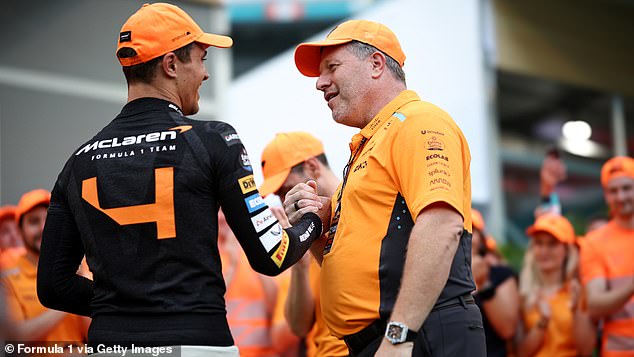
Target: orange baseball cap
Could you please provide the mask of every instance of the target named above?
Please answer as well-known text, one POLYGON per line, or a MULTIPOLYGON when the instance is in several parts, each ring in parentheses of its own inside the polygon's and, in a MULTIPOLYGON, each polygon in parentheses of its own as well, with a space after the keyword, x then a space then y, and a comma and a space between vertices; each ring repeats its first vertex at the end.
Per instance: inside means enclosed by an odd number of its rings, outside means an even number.
POLYGON ((6 205, 1 207, 0 208, 0 221, 4 221, 6 219, 15 219, 16 211, 16 207, 11 205, 6 205))
POLYGON ((311 134, 304 132, 289 132, 287 133, 278 133, 275 137, 264 149, 261 158, 262 171, 264 178, 264 182, 259 189, 262 196, 265 196, 278 190, 287 178, 292 167, 310 158, 324 153, 323 144, 311 134))
POLYGON ((575 242, 575 234, 574 229, 569 221, 563 216, 555 214, 545 214, 538 217, 533 225, 526 230, 527 235, 532 236, 538 232, 545 232, 550 234, 560 241, 567 244, 571 244, 575 242))
POLYGON ((15 215, 15 219, 18 224, 20 224, 20 221, 23 216, 34 208, 40 205, 48 206, 50 202, 51 193, 49 191, 42 189, 36 189, 26 193, 22 195, 18 204, 15 215))
POLYGON ((622 156, 618 156, 620 157, 615 157, 607 161, 603 166, 601 172, 601 182, 603 187, 606 187, 609 181, 614 178, 621 177, 627 177, 634 178, 634 159, 630 157, 622 156))
POLYGON ((233 40, 227 36, 205 33, 188 14, 178 7, 170 4, 162 3, 147 4, 146 2, 137 12, 130 16, 121 29, 116 53, 122 48, 128 47, 134 49, 138 55, 125 58, 118 58, 122 66, 131 66, 146 62, 194 42, 209 46, 227 48, 232 46, 233 40))
POLYGON ((321 59, 321 48, 328 46, 334 46, 348 43, 354 40, 373 46, 386 54, 398 62, 403 68, 406 57, 395 34, 389 28, 382 24, 365 20, 349 20, 339 25, 331 31, 323 41, 304 43, 298 45, 295 51, 295 62, 298 69, 303 75, 310 77, 317 77, 320 75, 319 66, 321 59))
POLYGON ((471 208, 472 225, 474 229, 478 229, 481 233, 485 231, 485 223, 483 218, 481 214, 478 210, 471 208))

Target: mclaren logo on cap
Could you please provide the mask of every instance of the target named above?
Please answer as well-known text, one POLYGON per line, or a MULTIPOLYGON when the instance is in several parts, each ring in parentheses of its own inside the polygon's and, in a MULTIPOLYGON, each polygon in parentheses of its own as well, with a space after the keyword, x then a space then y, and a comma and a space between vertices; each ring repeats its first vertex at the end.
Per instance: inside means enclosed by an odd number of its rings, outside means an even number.
POLYGON ((123 31, 125 32, 121 32, 120 35, 119 41, 120 43, 125 42, 130 42, 131 40, 131 31, 123 31))

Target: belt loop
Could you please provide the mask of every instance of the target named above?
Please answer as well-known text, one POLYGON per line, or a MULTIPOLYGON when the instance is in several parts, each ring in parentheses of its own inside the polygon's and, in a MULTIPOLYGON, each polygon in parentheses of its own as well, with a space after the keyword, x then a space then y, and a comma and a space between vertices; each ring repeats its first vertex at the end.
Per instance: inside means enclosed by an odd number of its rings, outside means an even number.
POLYGON ((464 296, 463 295, 458 297, 460 303, 462 307, 466 310, 467 308, 464 296))

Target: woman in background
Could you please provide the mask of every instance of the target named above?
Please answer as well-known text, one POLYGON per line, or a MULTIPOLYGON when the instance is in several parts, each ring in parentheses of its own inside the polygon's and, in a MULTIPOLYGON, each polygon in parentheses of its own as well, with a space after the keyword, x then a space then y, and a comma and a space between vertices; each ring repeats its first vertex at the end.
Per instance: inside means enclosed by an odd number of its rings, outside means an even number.
POLYGON ((508 347, 513 339, 519 319, 519 309, 520 301, 516 276, 509 267, 501 263, 499 258, 492 259, 488 257, 496 257, 487 244, 486 239, 485 224, 481 214, 476 210, 472 209, 473 234, 472 239, 472 270, 477 289, 474 295, 475 300, 482 313, 483 323, 486 339, 487 357, 505 357, 509 355, 508 347))
POLYGON ((531 239, 525 257, 520 279, 521 314, 522 320, 518 334, 517 357, 537 356, 542 357, 591 356, 595 342, 595 330, 583 302, 583 296, 578 279, 578 255, 573 227, 567 219, 557 214, 548 213, 538 217, 533 225, 526 230, 531 239))

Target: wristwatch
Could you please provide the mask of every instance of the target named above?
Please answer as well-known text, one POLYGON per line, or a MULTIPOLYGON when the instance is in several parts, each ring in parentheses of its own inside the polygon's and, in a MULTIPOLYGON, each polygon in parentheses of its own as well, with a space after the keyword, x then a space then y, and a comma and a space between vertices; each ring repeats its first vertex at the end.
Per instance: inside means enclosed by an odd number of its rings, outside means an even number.
POLYGON ((411 330, 404 324, 400 322, 390 321, 387 325, 385 336, 389 342, 395 345, 400 344, 406 342, 415 341, 417 332, 411 330))

